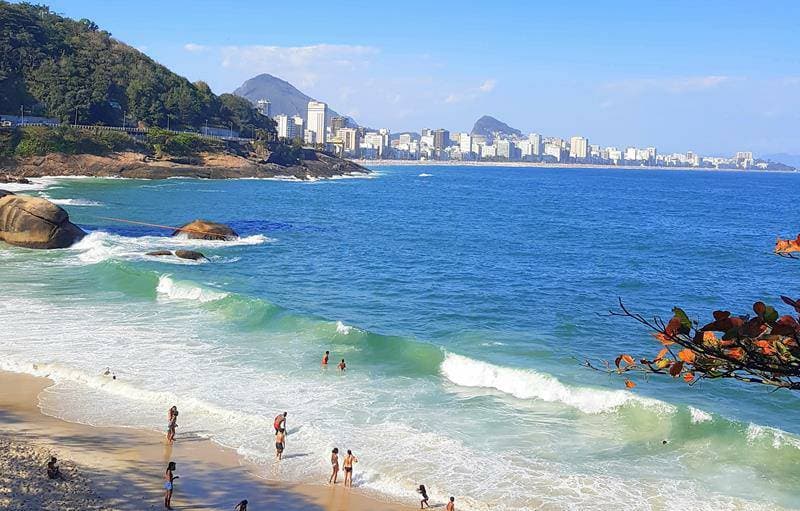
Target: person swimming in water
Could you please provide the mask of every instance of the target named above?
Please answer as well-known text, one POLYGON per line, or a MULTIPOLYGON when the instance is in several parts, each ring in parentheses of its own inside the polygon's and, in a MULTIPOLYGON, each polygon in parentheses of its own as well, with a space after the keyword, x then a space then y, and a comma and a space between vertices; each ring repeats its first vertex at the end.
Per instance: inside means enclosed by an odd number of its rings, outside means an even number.
POLYGON ((331 477, 329 479, 329 484, 336 484, 339 470, 339 458, 338 454, 339 452, 338 448, 333 448, 331 455, 331 459, 332 471, 331 477))
POLYGON ((353 455, 351 450, 347 449, 347 454, 344 458, 345 481, 344 482, 345 487, 352 487, 352 482, 353 464, 358 462, 357 457, 353 455))
POLYGON ((325 351, 325 352, 322 359, 321 364, 323 367, 327 367, 328 365, 329 357, 330 353, 329 351, 325 351))
POLYGON ((234 511, 247 511, 248 501, 246 498, 238 503, 234 509, 234 511))
POLYGON ((276 456, 277 460, 281 460, 283 451, 284 451, 286 438, 285 430, 282 427, 276 434, 275 440, 276 452, 276 456))
POLYGON ((164 503, 166 509, 171 510, 171 500, 173 493, 174 485, 174 481, 180 477, 174 475, 174 471, 176 470, 176 466, 175 462, 169 462, 166 470, 164 476, 165 481, 164 485, 165 491, 165 496, 164 503))
POLYGON ((417 490, 417 493, 419 493, 421 498, 420 509, 423 509, 424 506, 430 507, 428 501, 429 497, 428 499, 427 491, 425 486, 421 484, 417 490))
POLYGON ((280 429, 286 429, 286 422, 287 412, 283 412, 283 413, 276 416, 274 420, 274 426, 276 435, 280 429))
POLYGON ((343 372, 346 370, 346 366, 345 359, 342 359, 338 366, 337 366, 340 371, 343 372))
POLYGON ((452 495, 449 499, 449 501, 446 506, 445 511, 455 511, 455 506, 454 501, 455 499, 452 495))

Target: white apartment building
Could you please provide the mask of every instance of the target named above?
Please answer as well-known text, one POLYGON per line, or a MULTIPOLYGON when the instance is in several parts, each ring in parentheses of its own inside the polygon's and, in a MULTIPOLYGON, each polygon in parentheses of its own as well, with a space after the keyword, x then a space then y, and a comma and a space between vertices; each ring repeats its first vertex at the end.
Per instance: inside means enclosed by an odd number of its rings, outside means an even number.
POLYGON ((468 156, 469 154, 473 152, 472 145, 472 136, 468 133, 459 133, 459 148, 463 158, 468 156))
POLYGON ((562 148, 561 144, 548 142, 544 146, 544 155, 554 157, 558 161, 562 161, 562 148))
POLYGON ((637 148, 633 147, 627 147, 625 150, 624 155, 624 159, 627 161, 634 161, 638 160, 639 152, 638 154, 637 148))
POLYGON ((508 159, 512 159, 514 153, 513 149, 513 145, 510 140, 504 139, 500 139, 495 142, 496 148, 496 152, 498 157, 502 157, 508 159))
POLYGON ((605 151, 607 154, 606 158, 612 161, 616 164, 623 159, 623 152, 615 147, 607 147, 605 151))
POLYGON ((489 158, 497 156, 497 149, 495 145, 487 145, 481 145, 481 155, 480 153, 481 158, 489 158))
POLYGON ((570 152, 569 154, 571 158, 581 159, 585 159, 589 156, 588 145, 588 139, 578 136, 573 136, 570 140, 570 152))
POLYGON ((314 133, 315 144, 326 144, 326 129, 328 112, 327 111, 327 106, 324 102, 310 101, 308 104, 308 113, 307 117, 308 121, 307 127, 307 131, 314 133))
POLYGON ((354 155, 358 155, 360 147, 358 130, 354 128, 341 128, 339 131, 339 136, 342 141, 342 151, 347 154, 354 155))
POLYGON ((383 157, 387 146, 383 144, 388 140, 388 134, 386 135, 376 132, 367 132, 364 136, 362 147, 365 147, 374 150, 377 157, 383 157))
POLYGON ((257 108, 258 112, 265 116, 270 117, 271 115, 271 102, 266 99, 259 99, 257 102, 257 108))
POLYGON ((293 119, 284 114, 280 114, 273 117, 277 125, 277 133, 279 138, 293 139, 302 133, 302 123, 299 130, 293 119))
POLYGON ((529 134, 528 139, 531 143, 530 156, 541 156, 543 148, 542 143, 542 136, 537 133, 529 134))

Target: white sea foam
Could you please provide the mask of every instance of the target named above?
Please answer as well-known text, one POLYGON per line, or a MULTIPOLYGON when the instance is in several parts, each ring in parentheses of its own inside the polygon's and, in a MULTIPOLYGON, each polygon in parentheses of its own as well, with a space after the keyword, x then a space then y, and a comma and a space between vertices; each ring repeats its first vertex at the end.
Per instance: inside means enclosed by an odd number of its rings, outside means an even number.
POLYGON ((694 407, 690 406, 688 407, 690 414, 692 423, 695 424, 712 421, 713 419, 712 415, 704 411, 694 407))
POLYGON ((434 175, 427 173, 421 173, 417 176, 420 177, 431 177, 434 175))
POLYGON ((353 329, 353 327, 345 324, 340 321, 336 321, 336 330, 338 334, 345 335, 349 335, 353 329))
POLYGON ((175 281, 170 275, 161 275, 159 279, 156 290, 158 294, 165 298, 172 300, 184 300, 197 301, 204 303, 220 300, 230 295, 229 293, 213 290, 188 282, 175 281))
POLYGON ((42 192, 39 194, 42 198, 46 199, 55 204, 62 205, 74 206, 83 207, 90 207, 103 206, 104 204, 100 202, 85 199, 73 198, 65 198, 55 199, 51 197, 46 193, 42 192))
POLYGON ((57 181, 53 178, 29 178, 30 184, 16 183, 0 183, 0 189, 15 192, 25 192, 43 190, 57 183, 57 181))
POLYGON ((595 414, 613 411, 625 405, 636 404, 648 407, 660 412, 673 413, 677 409, 670 404, 656 400, 640 397, 628 391, 619 390, 615 391, 565 385, 556 378, 550 375, 539 373, 533 370, 503 367, 454 354, 448 353, 441 365, 442 375, 456 385, 467 387, 491 388, 523 400, 534 399, 550 402, 558 402, 577 409, 588 414, 595 414))

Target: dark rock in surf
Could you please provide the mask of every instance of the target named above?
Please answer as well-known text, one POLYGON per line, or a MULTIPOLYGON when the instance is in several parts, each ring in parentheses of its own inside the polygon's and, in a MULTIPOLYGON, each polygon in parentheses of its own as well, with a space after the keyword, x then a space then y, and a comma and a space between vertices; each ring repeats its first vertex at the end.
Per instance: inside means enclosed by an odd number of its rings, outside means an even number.
POLYGON ((176 257, 184 259, 195 260, 206 260, 207 258, 201 253, 196 251, 188 250, 176 250, 174 253, 176 257))
POLYGON ((226 225, 214 222, 199 219, 182 226, 173 232, 173 236, 184 235, 191 239, 217 240, 228 241, 238 238, 238 234, 230 227, 226 225))
POLYGON ((69 221, 69 216, 66 211, 57 205, 43 198, 12 194, 4 191, 0 195, 0 240, 13 245, 29 248, 42 249, 52 249, 69 247, 84 237, 86 233, 77 226, 69 221))
POLYGON ((166 250, 159 250, 155 251, 148 252, 144 255, 151 256, 171 256, 173 255, 172 251, 166 250))

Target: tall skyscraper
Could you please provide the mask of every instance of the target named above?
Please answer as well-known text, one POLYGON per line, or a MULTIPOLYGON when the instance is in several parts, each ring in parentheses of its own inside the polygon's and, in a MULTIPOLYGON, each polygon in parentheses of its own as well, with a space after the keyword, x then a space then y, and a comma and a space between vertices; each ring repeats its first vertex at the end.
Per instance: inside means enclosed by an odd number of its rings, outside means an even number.
POLYGON ((342 148, 344 153, 352 155, 358 155, 360 145, 359 140, 360 136, 358 130, 354 128, 341 128, 338 133, 342 141, 342 148))
POLYGON ((570 157, 577 159, 586 159, 588 156, 588 139, 579 136, 575 136, 570 138, 570 157))
POLYGON ((266 99, 259 99, 257 102, 257 108, 258 112, 265 116, 270 117, 271 113, 271 102, 266 99))
POLYGON ((543 148, 542 147, 542 136, 537 133, 533 133, 528 136, 528 138, 531 143, 531 147, 530 151, 532 156, 541 156, 543 148))
POLYGON ((307 130, 314 133, 314 144, 325 144, 327 141, 326 136, 327 114, 327 106, 324 102, 311 101, 308 103, 307 130))
POLYGON ((287 115, 281 114, 275 116, 274 120, 276 121, 277 127, 277 133, 279 138, 285 138, 289 139, 293 138, 294 130, 294 123, 287 115))
POLYGON ((331 134, 335 137, 339 130, 346 127, 346 118, 341 116, 335 116, 331 118, 331 134))
POLYGON ((292 138, 303 138, 305 130, 305 121, 302 116, 296 115, 291 118, 294 125, 294 134, 292 138))
POLYGON ((462 157, 466 157, 470 156, 473 151, 472 146, 472 136, 468 133, 461 133, 459 139, 459 146, 462 157))

